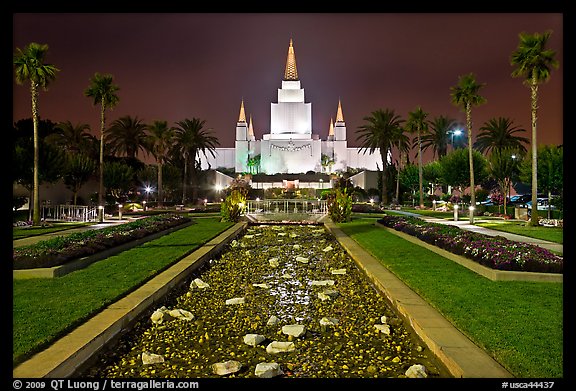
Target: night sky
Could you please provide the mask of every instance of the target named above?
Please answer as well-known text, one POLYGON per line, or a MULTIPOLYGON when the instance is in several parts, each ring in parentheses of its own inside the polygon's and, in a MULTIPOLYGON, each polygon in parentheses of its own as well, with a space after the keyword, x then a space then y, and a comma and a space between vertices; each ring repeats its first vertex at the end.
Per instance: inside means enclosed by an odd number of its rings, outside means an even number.
MULTIPOLYGON (((298 72, 306 102, 312 102, 313 132, 325 139, 340 98, 348 133, 349 146, 359 146, 356 131, 376 109, 392 109, 405 120, 418 105, 429 114, 428 119, 444 114, 465 123, 465 113, 451 103, 450 88, 457 84, 459 76, 473 72, 478 82, 487 84, 479 92, 488 102, 472 109, 473 135, 490 118, 509 117, 515 126, 527 129, 523 136, 530 139, 530 92, 521 79, 511 77, 510 56, 519 43, 518 33, 552 32, 548 47, 556 52, 559 68, 553 69, 551 79, 539 88, 538 144, 563 144, 563 13, 541 13, 165 13, 101 13, 13 13, 13 52, 33 41, 50 45, 46 61, 61 69, 48 91, 39 94, 40 117, 56 122, 88 123, 96 136, 99 132, 100 108, 83 94, 95 72, 112 74, 119 89, 119 104, 107 114, 107 124, 122 116, 129 115, 147 122, 166 119, 172 126, 177 121, 196 117, 206 121, 205 126, 216 134, 222 147, 234 147, 235 129, 242 98, 248 118, 251 114, 257 140, 270 129, 270 102, 277 102, 277 90, 281 85, 289 43, 293 39, 298 72)), ((31 117, 29 86, 13 83, 13 121, 31 117)))

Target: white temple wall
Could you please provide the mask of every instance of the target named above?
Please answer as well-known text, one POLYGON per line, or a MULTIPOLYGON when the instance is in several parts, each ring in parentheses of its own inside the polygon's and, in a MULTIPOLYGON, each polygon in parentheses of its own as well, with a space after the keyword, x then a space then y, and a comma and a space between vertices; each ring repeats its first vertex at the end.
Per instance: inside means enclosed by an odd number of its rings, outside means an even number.
POLYGON ((206 157, 202 154, 200 155, 201 167, 202 170, 212 169, 216 169, 220 167, 229 168, 235 168, 235 157, 236 153, 235 148, 216 148, 214 151, 214 158, 208 151, 206 157))
POLYGON ((376 149, 371 155, 369 150, 365 150, 361 148, 348 148, 347 151, 348 166, 359 169, 375 170, 382 169, 382 164, 379 149, 376 149))
POLYGON ((311 103, 271 103, 271 134, 286 133, 311 134, 312 130, 311 128, 312 120, 311 116, 312 112, 311 103))

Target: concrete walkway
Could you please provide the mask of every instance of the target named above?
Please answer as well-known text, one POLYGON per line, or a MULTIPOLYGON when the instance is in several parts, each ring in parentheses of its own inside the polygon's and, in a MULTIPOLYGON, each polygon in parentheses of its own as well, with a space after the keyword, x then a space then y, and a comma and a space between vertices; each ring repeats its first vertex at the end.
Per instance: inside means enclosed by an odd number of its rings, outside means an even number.
MULTIPOLYGON (((416 213, 398 210, 390 210, 389 212, 397 213, 420 218, 429 222, 456 226, 460 228, 490 236, 501 236, 511 240, 533 244, 543 248, 563 254, 563 244, 543 240, 497 230, 479 226, 474 224, 470 224, 468 218, 457 221, 421 215, 416 213)), ((483 219, 479 216, 474 218, 475 223, 488 223, 493 220, 483 219)), ((513 221, 522 221, 520 220, 510 220, 513 221)))

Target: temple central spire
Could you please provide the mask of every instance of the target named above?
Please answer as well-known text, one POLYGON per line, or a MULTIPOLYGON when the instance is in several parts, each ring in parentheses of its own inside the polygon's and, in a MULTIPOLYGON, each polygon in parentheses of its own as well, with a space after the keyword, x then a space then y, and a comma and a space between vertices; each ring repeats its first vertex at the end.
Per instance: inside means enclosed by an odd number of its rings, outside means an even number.
POLYGON ((298 80, 298 75, 296 65, 296 61, 295 56, 292 39, 290 39, 290 43, 288 51, 287 59, 284 77, 284 80, 298 80))

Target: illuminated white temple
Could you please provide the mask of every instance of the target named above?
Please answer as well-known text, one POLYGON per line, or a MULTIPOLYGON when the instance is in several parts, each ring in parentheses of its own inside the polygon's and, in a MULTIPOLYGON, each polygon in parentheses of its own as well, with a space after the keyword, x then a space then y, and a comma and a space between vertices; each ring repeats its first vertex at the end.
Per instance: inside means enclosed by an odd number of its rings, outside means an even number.
POLYGON ((329 134, 326 140, 322 140, 312 127, 312 104, 305 101, 305 94, 298 76, 295 54, 292 39, 290 41, 284 76, 280 88, 277 92, 277 102, 271 104, 270 132, 263 134, 262 140, 256 140, 252 124, 252 117, 247 124, 243 99, 240 104, 240 112, 236 127, 235 148, 216 148, 214 159, 211 155, 201 157, 202 168, 234 168, 236 173, 291 174, 306 173, 311 171, 324 173, 344 171, 349 167, 376 171, 380 156, 378 151, 372 154, 360 152, 360 148, 347 148, 346 129, 340 99, 338 103, 335 124, 331 120, 329 134))

